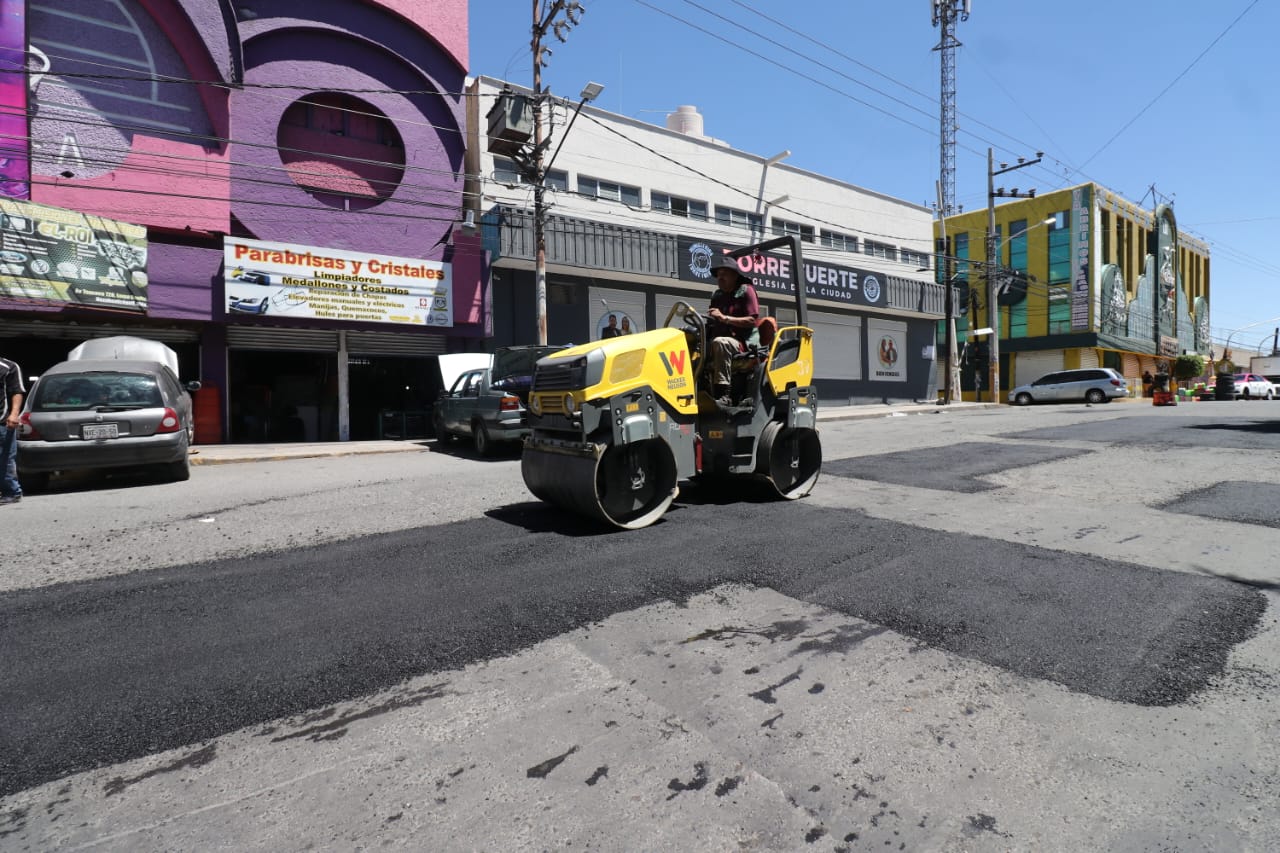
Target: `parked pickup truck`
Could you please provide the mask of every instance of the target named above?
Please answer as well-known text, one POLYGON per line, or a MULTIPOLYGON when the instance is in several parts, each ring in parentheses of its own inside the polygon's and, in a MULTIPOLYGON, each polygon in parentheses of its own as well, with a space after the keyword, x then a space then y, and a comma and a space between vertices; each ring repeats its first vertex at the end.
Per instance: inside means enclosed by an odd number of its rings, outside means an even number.
POLYGON ((563 348, 559 346, 513 346, 497 348, 488 366, 477 366, 462 373, 448 390, 440 393, 433 410, 433 420, 437 441, 447 443, 459 438, 469 438, 478 454, 484 456, 494 455, 501 448, 521 441, 529 432, 525 419, 527 399, 535 364, 539 358, 563 348))

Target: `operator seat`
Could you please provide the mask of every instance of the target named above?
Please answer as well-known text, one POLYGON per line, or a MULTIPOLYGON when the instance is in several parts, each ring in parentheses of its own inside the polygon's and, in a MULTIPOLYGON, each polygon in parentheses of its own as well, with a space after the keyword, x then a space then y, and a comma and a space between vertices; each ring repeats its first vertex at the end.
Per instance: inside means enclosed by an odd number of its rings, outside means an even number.
POLYGON ((776 318, 768 316, 757 319, 758 343, 743 346, 742 351, 733 357, 733 386, 731 393, 735 400, 750 400, 755 401, 758 397, 763 377, 764 367, 777 334, 778 326, 776 318))

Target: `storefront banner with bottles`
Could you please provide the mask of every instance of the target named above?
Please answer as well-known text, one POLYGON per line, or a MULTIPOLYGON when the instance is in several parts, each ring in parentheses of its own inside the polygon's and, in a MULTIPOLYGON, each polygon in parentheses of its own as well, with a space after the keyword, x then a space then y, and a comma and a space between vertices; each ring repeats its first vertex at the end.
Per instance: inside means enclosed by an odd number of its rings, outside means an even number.
POLYGON ((229 237, 224 239, 224 273, 227 315, 260 315, 374 323, 404 324, 442 328, 453 327, 451 265, 447 263, 342 250, 229 237))
POLYGON ((145 312, 147 305, 147 236, 145 227, 15 199, 0 198, 0 297, 79 305, 88 307, 145 312))

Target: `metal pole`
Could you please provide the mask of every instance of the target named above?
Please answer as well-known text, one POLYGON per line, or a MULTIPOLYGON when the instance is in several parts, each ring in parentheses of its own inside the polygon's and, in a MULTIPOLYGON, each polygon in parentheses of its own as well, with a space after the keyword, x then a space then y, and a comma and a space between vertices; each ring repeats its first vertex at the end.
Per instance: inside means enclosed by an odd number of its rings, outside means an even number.
POLYGON ((997 302, 997 284, 995 251, 996 247, 995 232, 994 170, 993 149, 988 147, 988 217, 985 252, 986 256, 985 270, 987 297, 987 308, 988 324, 992 330, 988 346, 989 389, 995 403, 1000 403, 1000 385, 999 342, 1001 330, 999 308, 997 302))
POLYGON ((944 404, 950 404, 955 398, 955 390, 958 383, 953 382, 956 363, 956 333, 954 303, 954 278, 951 273, 946 237, 946 224, 942 206, 944 201, 941 180, 936 183, 938 197, 942 251, 938 254, 942 265, 941 276, 945 289, 946 345, 945 363, 946 371, 944 389, 944 404))
POLYGON ((534 112, 534 175, 536 183, 534 189, 534 217, 536 309, 538 345, 546 345, 548 341, 547 328, 545 220, 544 197, 542 108, 543 104, 541 73, 542 61, 540 42, 545 28, 540 18, 539 10, 540 0, 533 0, 532 4, 534 40, 533 44, 534 112))

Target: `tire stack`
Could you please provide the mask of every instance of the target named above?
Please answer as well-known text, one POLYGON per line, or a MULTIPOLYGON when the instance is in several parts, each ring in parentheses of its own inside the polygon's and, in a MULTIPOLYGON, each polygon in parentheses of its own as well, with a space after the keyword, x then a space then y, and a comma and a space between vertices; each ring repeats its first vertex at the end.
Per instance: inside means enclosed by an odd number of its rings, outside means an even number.
POLYGON ((1215 400, 1222 401, 1224 400, 1229 401, 1234 399, 1235 393, 1234 375, 1230 374, 1218 374, 1216 378, 1215 391, 1215 400))

